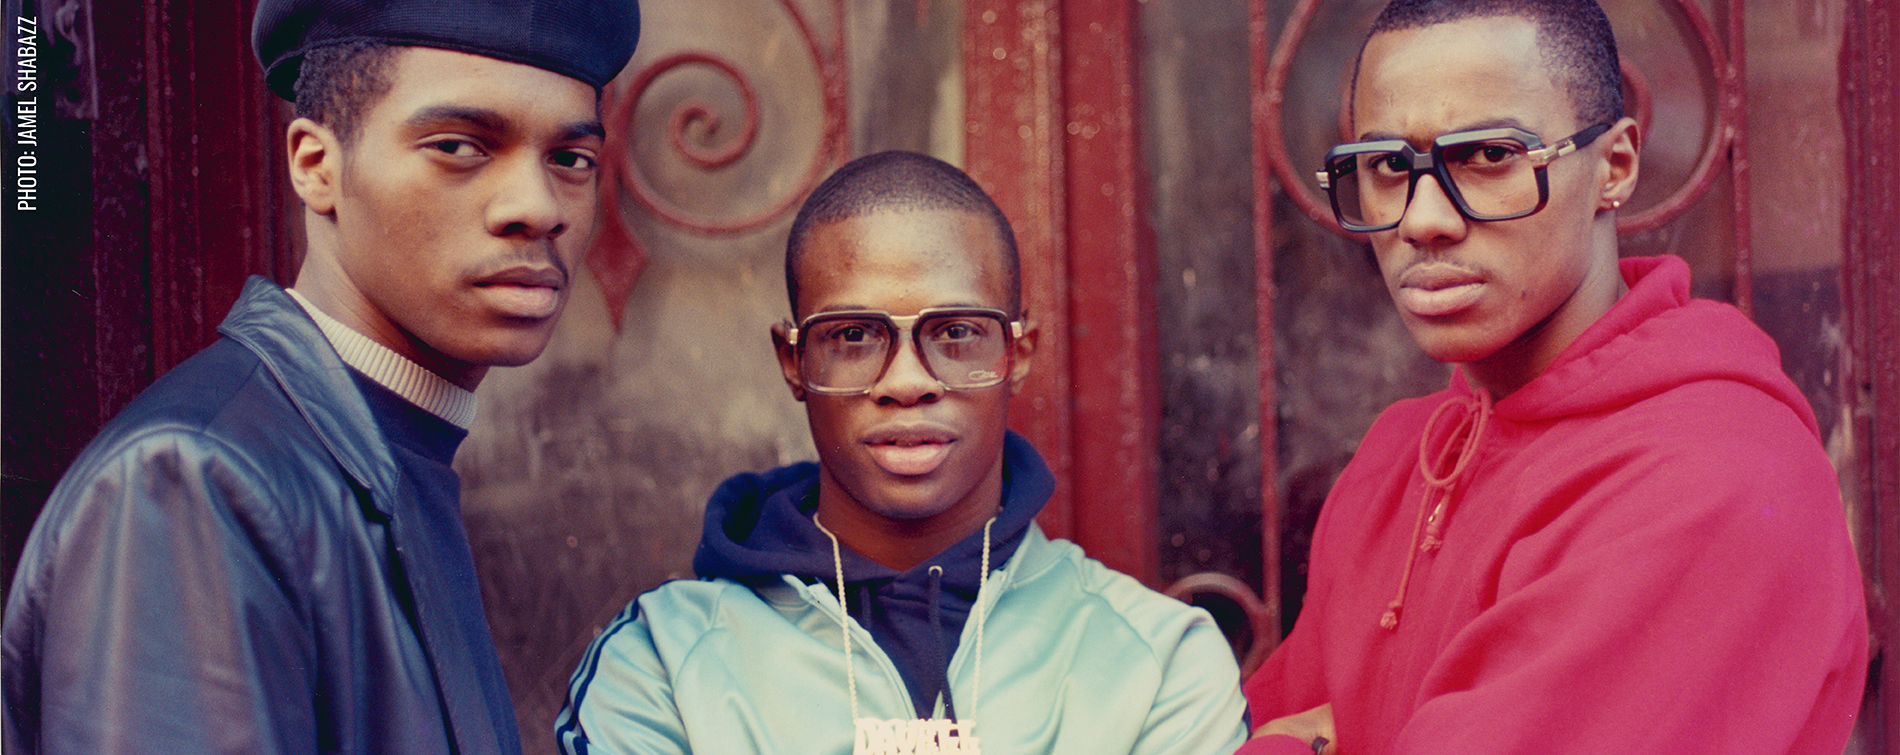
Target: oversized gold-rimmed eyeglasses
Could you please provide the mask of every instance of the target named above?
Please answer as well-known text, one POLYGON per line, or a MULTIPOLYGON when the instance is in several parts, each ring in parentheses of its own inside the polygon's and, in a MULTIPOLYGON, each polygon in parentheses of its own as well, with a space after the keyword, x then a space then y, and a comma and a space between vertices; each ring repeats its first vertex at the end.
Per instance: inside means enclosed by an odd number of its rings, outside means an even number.
POLYGON ((927 373, 950 390, 971 390, 992 387, 1006 382, 1013 364, 1012 343, 1023 335, 1024 323, 1001 310, 985 308, 930 308, 906 317, 872 309, 815 313, 789 328, 786 339, 795 347, 800 379, 807 390, 826 395, 847 395, 868 393, 889 369, 908 331, 927 373))
POLYGON ((1497 221, 1525 217, 1540 211, 1550 199, 1546 167, 1559 157, 1587 146, 1611 127, 1610 123, 1597 123, 1547 148, 1536 134, 1512 127, 1453 133, 1437 137, 1428 151, 1417 151, 1406 141, 1397 139, 1350 143, 1334 147, 1326 156, 1323 169, 1317 173, 1321 187, 1328 192, 1336 218, 1346 231, 1373 232, 1396 228, 1406 212, 1421 175, 1432 175, 1463 216, 1474 221, 1497 221))

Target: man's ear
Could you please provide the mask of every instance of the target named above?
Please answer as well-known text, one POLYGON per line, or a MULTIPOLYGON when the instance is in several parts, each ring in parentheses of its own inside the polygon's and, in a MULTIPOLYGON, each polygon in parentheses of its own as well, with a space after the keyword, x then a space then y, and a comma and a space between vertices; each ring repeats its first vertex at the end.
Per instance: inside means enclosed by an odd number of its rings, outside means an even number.
POLYGON ((778 361, 784 378, 795 400, 802 402, 806 400, 806 392, 800 380, 794 344, 788 339, 790 324, 781 322, 771 327, 771 336, 778 361))
POLYGON ((333 216, 339 191, 343 156, 340 141, 333 130, 308 118, 297 118, 287 127, 286 142, 291 184, 307 207, 318 215, 333 216))
POLYGON ((1600 209, 1616 209, 1629 200, 1636 187, 1640 165, 1640 130, 1634 118, 1625 117, 1616 123, 1605 135, 1608 145, 1602 191, 1599 200, 1600 209))
POLYGON ((1011 396, 1019 395, 1030 372, 1039 333, 1039 324, 1025 312, 1021 319, 1024 324, 1023 335, 1013 340, 1012 368, 1009 381, 1011 396))

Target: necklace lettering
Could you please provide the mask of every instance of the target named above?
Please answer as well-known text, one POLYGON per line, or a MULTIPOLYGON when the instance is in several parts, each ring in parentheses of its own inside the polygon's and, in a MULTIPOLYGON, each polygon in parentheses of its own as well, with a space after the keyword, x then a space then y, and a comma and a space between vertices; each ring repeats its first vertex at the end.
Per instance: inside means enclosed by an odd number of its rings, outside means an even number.
POLYGON ((942 719, 897 719, 887 720, 860 718, 855 720, 855 731, 853 755, 950 755, 956 753, 980 755, 979 740, 970 733, 974 722, 942 719))

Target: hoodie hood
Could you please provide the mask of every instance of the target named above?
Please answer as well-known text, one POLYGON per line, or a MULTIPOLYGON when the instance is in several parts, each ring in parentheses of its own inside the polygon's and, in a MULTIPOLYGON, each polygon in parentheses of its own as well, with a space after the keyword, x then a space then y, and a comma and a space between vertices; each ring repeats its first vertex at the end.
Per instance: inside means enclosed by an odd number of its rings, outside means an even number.
POLYGON ((1475 469, 1493 422, 1537 425, 1570 416, 1614 411, 1685 385, 1708 380, 1729 380, 1754 387, 1789 407, 1818 440, 1819 430, 1808 401, 1779 369, 1779 351, 1773 340, 1730 304, 1690 298, 1690 274, 1687 264, 1676 256, 1621 259, 1619 265, 1629 292, 1571 343, 1542 374, 1495 405, 1487 392, 1472 388, 1460 369, 1453 373, 1447 396, 1429 417, 1419 439, 1418 470, 1425 483, 1413 534, 1413 557, 1407 561, 1396 594, 1379 623, 1388 630, 1398 626, 1412 572, 1419 555, 1437 552, 1461 491, 1475 469))
MULTIPOLYGON (((1630 290, 1616 305, 1565 349, 1544 373, 1495 405, 1498 419, 1523 423, 1616 409, 1701 380, 1729 380, 1751 385, 1790 407, 1818 439, 1819 432, 1810 404, 1778 367, 1781 363, 1777 344, 1734 306, 1716 301, 1690 299, 1690 269, 1681 258, 1670 256, 1621 259, 1620 270, 1630 290)), ((1452 380, 1454 391, 1471 394, 1463 379, 1452 380)))
MULTIPOLYGON (((746 582, 786 575, 831 581, 835 571, 830 540, 811 520, 816 508, 819 464, 803 462, 760 473, 742 473, 725 480, 712 494, 707 504, 702 535, 692 566, 701 578, 721 577, 746 582)), ((992 531, 992 566, 1002 565, 1054 491, 1054 478, 1047 465, 1027 439, 1008 430, 1004 446, 1003 502, 992 531)), ((842 553, 846 582, 894 578, 900 573, 846 549, 842 553)), ((980 555, 982 533, 978 531, 911 570, 920 572, 932 564, 968 560, 973 564, 980 555)), ((972 568, 969 579, 973 591, 977 576, 972 568)))

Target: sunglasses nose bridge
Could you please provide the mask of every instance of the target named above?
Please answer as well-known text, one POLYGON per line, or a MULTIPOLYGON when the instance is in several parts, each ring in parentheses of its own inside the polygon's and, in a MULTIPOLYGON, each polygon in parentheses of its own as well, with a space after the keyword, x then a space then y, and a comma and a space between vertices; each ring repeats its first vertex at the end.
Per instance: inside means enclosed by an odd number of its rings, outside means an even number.
POLYGON ((907 403, 931 395, 938 395, 949 389, 937 375, 917 335, 917 325, 923 315, 889 316, 892 331, 883 367, 867 389, 867 393, 888 396, 907 403))
POLYGON ((1445 190, 1446 177, 1437 168, 1439 164, 1439 149, 1435 146, 1422 152, 1413 150, 1408 144, 1406 151, 1411 164, 1409 173, 1407 196, 1408 204, 1415 194, 1420 177, 1430 175, 1439 181, 1441 190, 1445 190))
POLYGON ((902 340, 911 340, 916 324, 925 315, 919 314, 903 316, 886 315, 893 329, 892 338, 902 340))
POLYGON ((1431 148, 1422 152, 1414 151, 1408 145, 1407 152, 1413 162, 1409 171, 1407 191, 1404 206, 1401 210, 1401 221, 1410 211, 1412 206, 1418 199, 1420 177, 1432 177, 1438 191, 1449 205, 1462 216, 1465 212, 1460 200, 1450 171, 1439 170, 1443 147, 1436 144, 1431 148))
POLYGON ((924 315, 918 314, 905 316, 888 316, 892 329, 889 348, 892 352, 887 360, 887 372, 891 363, 908 351, 926 371, 930 371, 920 340, 917 336, 917 325, 924 315))

